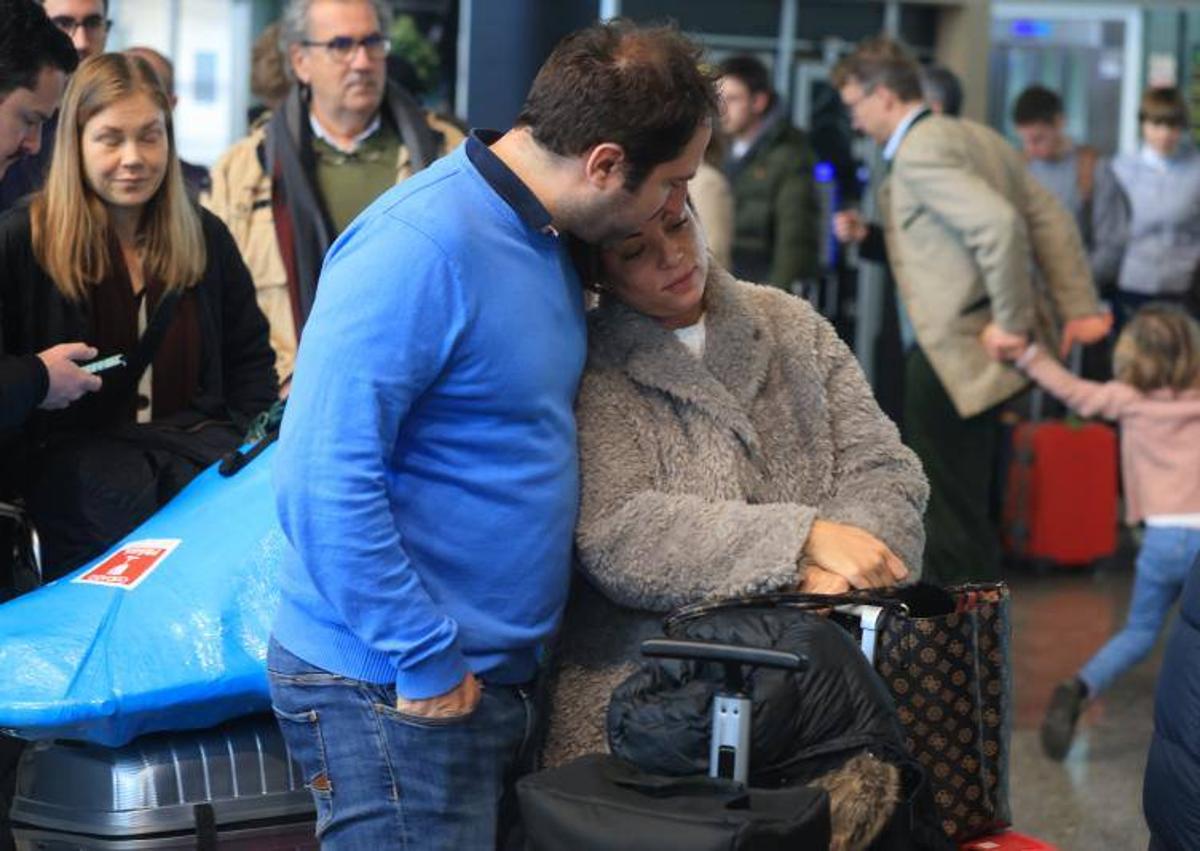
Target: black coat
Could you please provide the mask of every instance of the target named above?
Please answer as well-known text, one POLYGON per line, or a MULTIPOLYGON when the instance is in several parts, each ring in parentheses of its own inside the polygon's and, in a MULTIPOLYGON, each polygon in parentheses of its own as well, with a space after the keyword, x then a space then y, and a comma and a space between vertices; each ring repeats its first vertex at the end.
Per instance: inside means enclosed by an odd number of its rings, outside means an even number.
MULTIPOLYGON (((277 383, 266 321, 257 306, 251 277, 228 230, 218 218, 201 209, 202 226, 207 249, 207 263, 202 279, 195 285, 202 350, 197 392, 186 410, 171 420, 183 426, 203 420, 228 420, 240 429, 277 399, 277 383)), ((20 206, 0 218, 0 344, 4 357, 0 367, 19 369, 17 357, 32 355, 61 343, 89 340, 89 306, 67 300, 36 261, 32 249, 29 208, 20 206)), ((0 389, 4 405, 0 426, 17 426, 45 396, 44 384, 39 395, 28 387, 29 376, 12 390, 0 389)), ((65 428, 77 430, 94 426, 70 410, 60 413, 39 413, 24 431, 27 436, 43 436, 65 428)))
POLYGON ((1200 831, 1200 559, 1193 566, 1181 598, 1180 615, 1169 638, 1158 682, 1155 704, 1154 733, 1149 753, 1143 789, 1143 808, 1156 847, 1168 851, 1189 851, 1196 848, 1200 831))

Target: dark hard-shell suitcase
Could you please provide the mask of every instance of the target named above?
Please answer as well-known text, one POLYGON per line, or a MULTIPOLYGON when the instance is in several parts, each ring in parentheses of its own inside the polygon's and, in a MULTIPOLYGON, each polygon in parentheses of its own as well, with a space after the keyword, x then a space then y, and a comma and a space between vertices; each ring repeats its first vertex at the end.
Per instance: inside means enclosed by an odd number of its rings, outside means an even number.
POLYGON ((1013 449, 1005 506, 1005 538, 1008 551, 1021 558, 1049 561, 1059 565, 1083 565, 1116 552, 1118 527, 1117 506, 1117 437, 1109 425, 1068 421, 1023 422, 1014 430, 1013 449))
POLYGON ((290 758, 273 717, 254 715, 204 731, 150 734, 119 748, 60 741, 33 743, 22 754, 11 815, 17 851, 49 851, 122 849, 219 848, 228 851, 305 851, 316 848, 313 804, 298 767, 290 758))

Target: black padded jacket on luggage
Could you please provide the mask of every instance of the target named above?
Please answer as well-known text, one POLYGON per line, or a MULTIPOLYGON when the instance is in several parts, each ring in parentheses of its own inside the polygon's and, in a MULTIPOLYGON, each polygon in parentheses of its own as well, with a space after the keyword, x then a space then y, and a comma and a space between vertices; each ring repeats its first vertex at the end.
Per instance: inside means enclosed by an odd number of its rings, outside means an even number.
MULTIPOLYGON (((899 806, 872 849, 941 849, 951 847, 940 829, 923 771, 909 755, 891 697, 849 633, 826 617, 810 612, 780 609, 737 609, 720 611, 680 624, 670 637, 771 648, 806 655, 810 665, 804 673, 757 669, 746 680, 753 702, 750 771, 751 787, 770 787, 811 784, 866 753, 899 768, 902 784, 899 806)), ((609 709, 608 728, 612 753, 650 773, 665 775, 704 774, 708 767, 712 699, 723 681, 720 665, 656 661, 646 665, 615 690, 609 709)))

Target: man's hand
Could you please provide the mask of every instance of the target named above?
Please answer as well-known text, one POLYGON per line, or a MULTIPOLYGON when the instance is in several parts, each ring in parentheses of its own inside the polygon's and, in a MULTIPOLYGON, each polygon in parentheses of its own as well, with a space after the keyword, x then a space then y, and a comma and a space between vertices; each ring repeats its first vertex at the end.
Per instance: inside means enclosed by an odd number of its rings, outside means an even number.
POLYGON ((810 562, 806 566, 798 590, 807 593, 829 595, 844 594, 850 590, 850 584, 844 577, 826 570, 818 565, 810 562))
POLYGON ((398 696, 396 710, 404 714, 426 719, 451 719, 467 716, 475 710, 482 696, 482 689, 477 679, 470 672, 452 691, 432 698, 420 700, 407 700, 398 696))
POLYGON ((868 236, 868 227, 858 210, 845 210, 835 213, 833 220, 833 226, 835 237, 842 243, 860 243, 868 236))
POLYGON ((1027 334, 1016 334, 1006 331, 994 322, 990 322, 981 333, 981 342, 988 354, 993 360, 1002 361, 1011 361, 1019 357, 1025 350, 1028 343, 1027 334))
POLYGON ((101 378, 85 371, 78 366, 78 362, 92 360, 98 355, 97 349, 82 343, 68 343, 55 346, 38 354, 49 374, 49 383, 45 398, 39 407, 48 410, 55 410, 64 408, 85 394, 99 390, 102 384, 101 378))
POLYGON ((1113 323, 1113 313, 1107 312, 1080 317, 1066 322, 1063 327, 1060 351, 1060 357, 1065 360, 1069 354, 1074 344, 1090 345, 1103 339, 1110 333, 1113 323))
POLYGON ((881 541, 866 531, 854 526, 821 520, 814 520, 802 555, 824 570, 838 575, 854 588, 884 587, 893 585, 907 577, 908 572, 902 561, 881 541))

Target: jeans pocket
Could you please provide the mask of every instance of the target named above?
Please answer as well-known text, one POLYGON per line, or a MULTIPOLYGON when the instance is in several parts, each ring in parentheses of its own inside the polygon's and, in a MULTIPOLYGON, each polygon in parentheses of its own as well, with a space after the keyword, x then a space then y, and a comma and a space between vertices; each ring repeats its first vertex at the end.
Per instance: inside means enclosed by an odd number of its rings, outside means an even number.
POLYGON ((293 713, 273 706, 273 711, 279 725, 290 754, 300 767, 306 788, 311 792, 316 809, 316 828, 318 837, 333 817, 333 782, 328 772, 324 742, 316 709, 293 713))
POLYGON ((471 711, 465 714, 447 717, 426 717, 403 712, 396 707, 397 697, 393 686, 377 685, 371 684, 368 696, 377 714, 384 718, 415 727, 432 730, 455 728, 467 725, 478 712, 483 700, 483 696, 471 711))

